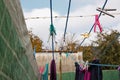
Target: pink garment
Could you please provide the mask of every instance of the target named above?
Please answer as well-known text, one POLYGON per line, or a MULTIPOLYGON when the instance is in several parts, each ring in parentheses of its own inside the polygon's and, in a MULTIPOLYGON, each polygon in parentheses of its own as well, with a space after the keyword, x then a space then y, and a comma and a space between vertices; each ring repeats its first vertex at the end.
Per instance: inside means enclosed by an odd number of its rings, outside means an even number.
POLYGON ((90 80, 90 73, 87 69, 85 72, 84 79, 85 80, 90 80))
POLYGON ((102 32, 102 28, 99 21, 98 15, 95 15, 95 21, 94 28, 94 32, 96 32, 96 28, 97 24, 100 30, 100 32, 102 32))
POLYGON ((39 70, 39 71, 41 75, 44 71, 44 67, 40 67, 39 70))

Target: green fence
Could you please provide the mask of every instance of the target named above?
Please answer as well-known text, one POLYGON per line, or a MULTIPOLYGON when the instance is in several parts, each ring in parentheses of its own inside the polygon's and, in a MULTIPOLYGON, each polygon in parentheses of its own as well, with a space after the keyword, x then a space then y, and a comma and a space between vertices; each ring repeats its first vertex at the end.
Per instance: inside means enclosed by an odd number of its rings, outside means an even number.
POLYGON ((32 67, 28 59, 28 58, 25 53, 26 51, 26 50, 23 45, 22 41, 18 35, 18 34, 15 27, 17 27, 13 24, 15 24, 12 20, 8 10, 6 6, 5 7, 5 2, 2 0, 0 0, 0 80, 37 80, 37 79, 35 75, 32 67))
POLYGON ((103 80, 120 80, 119 77, 119 72, 116 70, 104 70, 103 73, 103 80))
MULTIPOLYGON (((62 73, 62 80, 75 80, 75 73, 73 72, 70 72, 66 73, 62 73)), ((60 76, 61 75, 57 74, 57 80, 60 80, 60 76)))
MULTIPOLYGON (((120 80, 119 77, 119 72, 116 70, 103 70, 103 80, 120 80)), ((62 80, 75 80, 75 73, 73 72, 69 72, 67 73, 63 73, 62 76, 62 80)), ((60 80, 60 75, 58 73, 57 78, 57 80, 60 80)))

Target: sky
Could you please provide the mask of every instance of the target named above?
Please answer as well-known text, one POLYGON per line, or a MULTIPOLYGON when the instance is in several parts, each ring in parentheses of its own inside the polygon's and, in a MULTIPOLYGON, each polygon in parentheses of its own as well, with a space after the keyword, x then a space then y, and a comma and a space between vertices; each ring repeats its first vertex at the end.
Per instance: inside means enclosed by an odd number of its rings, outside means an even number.
MULTIPOLYGON (((95 21, 95 16, 93 16, 100 13, 97 10, 96 12, 96 8, 101 7, 102 7, 105 1, 106 0, 71 0, 71 3, 70 16, 84 16, 82 17, 76 17, 72 18, 70 17, 68 21, 67 32, 68 35, 75 34, 75 39, 79 40, 79 42, 80 44, 84 37, 82 36, 81 35, 81 34, 88 33, 90 29, 94 23, 95 21)), ((50 0, 20 0, 23 11, 24 16, 25 18, 38 17, 50 17, 50 7, 49 9, 50 4, 50 0)), ((45 46, 49 46, 50 44, 50 40, 48 43, 49 34, 50 22, 50 18, 40 18, 38 19, 29 19, 25 20, 28 30, 32 30, 33 33, 38 36, 42 39, 44 47, 45 46)), ((115 15, 114 14, 115 18, 113 18, 109 16, 105 15, 106 16, 101 16, 99 20, 101 25, 103 29, 103 31, 110 31, 110 29, 117 29, 120 33, 120 14, 119 15, 115 15)), ((52 0, 53 4, 53 16, 66 16, 68 7, 69 0, 52 0)), ((59 44, 60 38, 61 40, 64 33, 66 18, 53 18, 53 23, 57 34, 55 39, 59 44)), ((116 13, 120 13, 120 5, 120 0, 108 0, 107 4, 106 4, 105 8, 116 9, 118 10, 114 11, 110 11, 108 12, 112 14, 116 13)), ((89 45, 92 40, 96 40, 96 36, 94 36, 98 33, 95 33, 92 29, 92 31, 89 37, 87 38, 83 44, 84 45, 89 45)), ((98 26, 97 28, 97 32, 99 32, 98 26)))

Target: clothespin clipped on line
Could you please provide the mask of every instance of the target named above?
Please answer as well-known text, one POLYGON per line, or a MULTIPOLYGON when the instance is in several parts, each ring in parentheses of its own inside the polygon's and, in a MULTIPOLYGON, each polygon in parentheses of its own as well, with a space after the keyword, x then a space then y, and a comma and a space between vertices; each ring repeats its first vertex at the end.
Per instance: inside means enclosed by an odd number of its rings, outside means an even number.
POLYGON ((96 27, 97 25, 100 31, 101 33, 102 31, 102 27, 99 20, 99 17, 96 13, 95 17, 94 30, 95 33, 96 31, 96 27))
POLYGON ((85 33, 80 35, 84 37, 84 38, 88 38, 89 37, 89 33, 85 33))
POLYGON ((120 71, 120 65, 118 68, 118 71, 120 71))
POLYGON ((88 71, 88 61, 86 61, 84 65, 83 69, 87 69, 88 71))
POLYGON ((96 10, 105 14, 109 16, 115 18, 113 17, 116 17, 111 14, 106 11, 116 11, 116 9, 105 9, 101 10, 103 9, 98 7, 96 10))

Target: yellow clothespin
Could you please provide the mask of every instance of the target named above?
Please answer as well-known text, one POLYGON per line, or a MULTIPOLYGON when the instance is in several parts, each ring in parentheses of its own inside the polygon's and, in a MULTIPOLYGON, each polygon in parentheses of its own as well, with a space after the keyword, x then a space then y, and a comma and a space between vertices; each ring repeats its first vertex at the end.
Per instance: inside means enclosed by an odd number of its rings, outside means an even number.
POLYGON ((89 37, 89 33, 85 33, 80 35, 84 37, 84 38, 88 38, 89 37))

